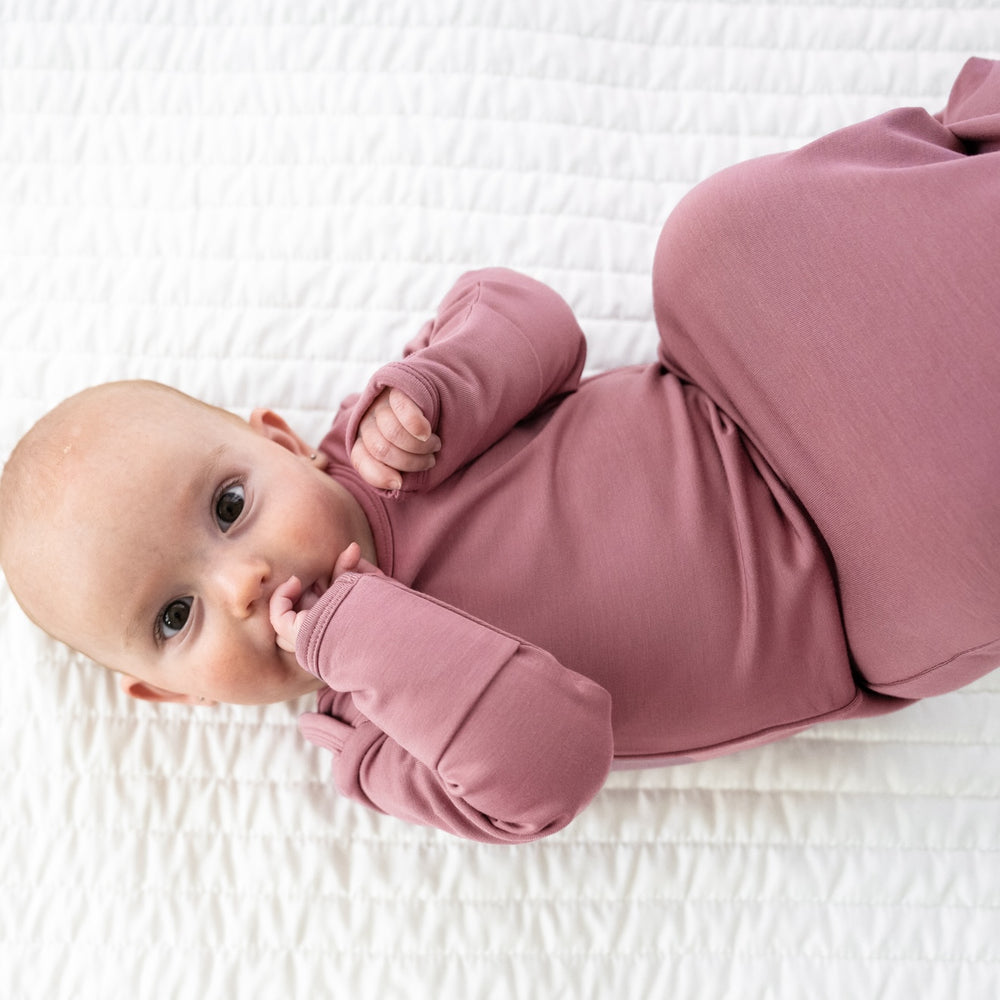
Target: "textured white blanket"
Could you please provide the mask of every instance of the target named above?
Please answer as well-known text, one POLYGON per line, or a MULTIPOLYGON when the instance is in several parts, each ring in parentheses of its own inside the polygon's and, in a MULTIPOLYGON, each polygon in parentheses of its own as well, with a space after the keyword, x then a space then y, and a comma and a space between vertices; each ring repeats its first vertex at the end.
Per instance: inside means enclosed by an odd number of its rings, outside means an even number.
MULTIPOLYGON (((591 342, 590 370, 653 357, 649 267, 660 223, 690 185, 729 162, 793 145, 900 103, 939 108, 966 55, 1000 55, 1000 7, 995 0, 825 0, 476 0, 176 0, 0 0, 0 454, 49 406, 83 385, 118 377, 154 377, 241 412, 267 403, 316 440, 336 403, 406 339, 464 268, 501 262, 552 283, 575 306, 591 342)), ((706 764, 615 776, 585 815, 560 836, 516 850, 472 845, 386 819, 335 798, 323 754, 298 738, 295 705, 197 711, 128 704, 109 676, 36 633, 0 582, 0 768, 0 996, 7 998, 546 998, 985 998, 1000 995, 1000 677, 885 719, 826 727, 781 744, 706 764)))

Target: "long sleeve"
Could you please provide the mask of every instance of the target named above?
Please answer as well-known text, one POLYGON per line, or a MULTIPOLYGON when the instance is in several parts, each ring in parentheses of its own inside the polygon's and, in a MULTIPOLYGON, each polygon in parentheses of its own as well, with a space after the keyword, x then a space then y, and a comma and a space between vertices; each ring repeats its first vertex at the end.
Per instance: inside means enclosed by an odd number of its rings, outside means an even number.
POLYGON ((354 405, 346 429, 346 448, 350 453, 361 418, 380 391, 387 386, 399 388, 417 403, 443 442, 433 469, 404 475, 402 493, 429 490, 502 437, 511 427, 548 400, 578 387, 586 353, 585 338, 568 304, 548 286, 512 271, 497 268, 465 273, 443 300, 434 319, 426 324, 405 349, 403 359, 380 367, 354 405))
POLYGON ((378 573, 345 573, 309 614, 299 635, 297 654, 301 664, 332 688, 332 714, 309 713, 299 723, 307 738, 333 751, 333 775, 340 792, 384 812, 476 840, 511 843, 533 840, 561 829, 591 800, 606 779, 613 753, 610 697, 603 687, 560 665, 551 655, 378 573))

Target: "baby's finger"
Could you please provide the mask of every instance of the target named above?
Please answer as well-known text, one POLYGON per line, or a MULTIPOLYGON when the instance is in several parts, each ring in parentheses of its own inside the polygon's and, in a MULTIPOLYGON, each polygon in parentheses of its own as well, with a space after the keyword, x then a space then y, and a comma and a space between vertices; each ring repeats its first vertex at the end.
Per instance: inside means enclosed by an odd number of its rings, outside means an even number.
POLYGON ((350 456, 352 464, 360 476, 370 485, 377 489, 390 490, 398 490, 402 484, 400 473, 394 469, 372 457, 360 436, 353 445, 350 456))
POLYGON ((396 411, 388 401, 381 400, 369 410, 370 419, 363 420, 360 430, 368 434, 366 440, 371 450, 377 439, 383 440, 388 446, 408 455, 424 456, 432 454, 440 449, 440 440, 429 432, 429 425, 420 413, 423 428, 428 429, 427 438, 421 438, 413 434, 400 419, 396 411))
POLYGON ((400 488, 402 484, 401 473, 423 471, 432 467, 435 463, 434 455, 420 456, 409 455, 396 449, 379 438, 374 440, 375 455, 368 447, 369 436, 359 436, 352 448, 351 455, 352 464, 366 482, 377 488, 394 490, 400 488))
POLYGON ((275 588, 270 599, 270 606, 273 610, 277 606, 283 610, 290 609, 301 594, 301 581, 293 575, 275 588))
POLYGON ((337 558, 334 569, 334 578, 335 578, 346 572, 350 572, 356 568, 360 560, 361 554, 360 546, 356 542, 352 542, 337 558))
POLYGON ((301 582, 294 576, 278 586, 272 594, 269 601, 269 617, 271 625, 276 634, 278 645, 285 649, 294 650, 296 614, 294 610, 294 603, 301 594, 301 582))
POLYGON ((279 648, 287 652, 292 653, 296 653, 296 643, 292 640, 283 636, 282 634, 278 633, 276 635, 276 643, 279 648))
POLYGON ((402 427, 419 442, 428 443, 431 439, 433 428, 423 412, 410 397, 397 388, 391 388, 388 397, 389 406, 402 427))
POLYGON ((400 472, 412 472, 421 471, 433 467, 436 460, 432 451, 423 452, 424 445, 416 441, 419 450, 412 451, 395 443, 383 434, 380 427, 373 422, 361 426, 359 436, 369 454, 375 460, 400 472))

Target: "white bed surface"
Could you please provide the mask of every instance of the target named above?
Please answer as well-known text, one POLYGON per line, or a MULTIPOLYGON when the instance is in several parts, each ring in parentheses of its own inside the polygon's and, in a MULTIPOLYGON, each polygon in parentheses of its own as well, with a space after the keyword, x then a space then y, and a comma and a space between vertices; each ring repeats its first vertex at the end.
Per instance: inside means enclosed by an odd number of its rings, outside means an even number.
MULTIPOLYGON (((648 275, 659 224, 696 181, 735 160, 782 149, 901 103, 938 109, 967 55, 1000 55, 1000 5, 994 2, 929 3, 598 0, 167 2, 0 2, 0 455, 48 407, 83 385, 119 377, 155 377, 242 413, 266 403, 317 440, 341 397, 396 351, 463 269, 497 262, 550 282, 574 304, 591 344, 589 371, 652 357, 655 345, 648 275)), ((298 738, 295 705, 198 711, 126 703, 110 677, 36 633, 0 582, 2 816, 0 820, 0 996, 14 998, 444 997, 507 998, 989 998, 1000 994, 1000 678, 880 720, 823 727, 793 740, 706 764, 614 775, 593 806, 563 834, 517 849, 472 845, 381 817, 334 797, 324 755, 298 738)))

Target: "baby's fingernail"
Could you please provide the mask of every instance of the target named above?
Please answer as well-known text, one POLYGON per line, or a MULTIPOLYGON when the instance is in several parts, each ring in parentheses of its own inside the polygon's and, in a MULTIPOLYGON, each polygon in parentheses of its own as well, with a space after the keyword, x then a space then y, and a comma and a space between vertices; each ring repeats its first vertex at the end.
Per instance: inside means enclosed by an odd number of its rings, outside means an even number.
POLYGON ((388 489, 393 490, 397 490, 401 489, 402 483, 400 478, 394 478, 389 481, 388 489))

